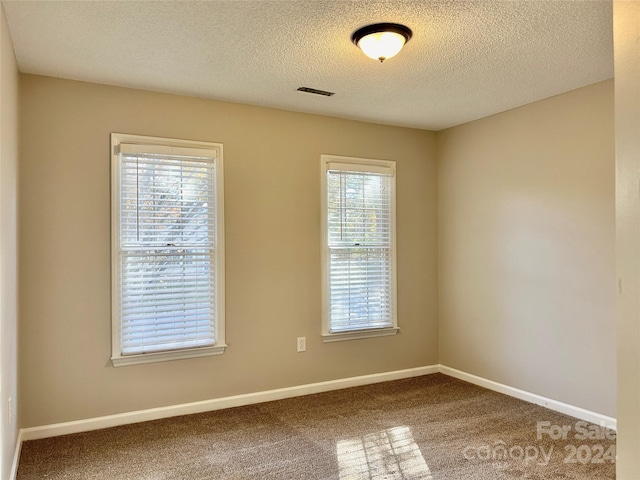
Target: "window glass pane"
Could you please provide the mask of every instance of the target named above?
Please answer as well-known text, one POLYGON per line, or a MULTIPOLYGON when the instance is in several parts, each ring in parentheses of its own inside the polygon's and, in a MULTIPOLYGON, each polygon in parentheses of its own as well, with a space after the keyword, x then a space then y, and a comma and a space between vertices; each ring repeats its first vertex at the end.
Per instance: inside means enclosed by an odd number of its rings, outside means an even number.
POLYGON ((372 328, 380 328, 393 326, 391 298, 392 286, 390 248, 348 248, 346 249, 332 249, 330 255, 330 308, 331 328, 332 332, 372 328))
POLYGON ((328 215, 328 240, 330 245, 338 245, 351 246, 356 244, 365 245, 391 245, 390 192, 391 176, 357 173, 349 172, 329 172, 327 181, 328 215))
POLYGON ((119 250, 120 338, 121 355, 131 355, 215 345, 216 297, 215 273, 216 205, 216 165, 214 151, 211 158, 189 157, 158 153, 163 147, 149 148, 154 153, 121 153, 119 157, 120 199, 120 246, 119 250))
POLYGON ((214 163, 198 161, 177 160, 170 157, 150 156, 123 156, 121 166, 121 241, 123 245, 151 245, 186 244, 190 245, 211 244, 215 235, 215 227, 214 163))
POLYGON ((327 239, 329 252, 328 267, 329 290, 328 294, 329 332, 335 333, 394 326, 393 289, 393 265, 392 176, 375 172, 367 172, 365 165, 362 172, 333 169, 327 172, 327 239))
POLYGON ((121 255, 122 269, 121 296, 121 325, 122 353, 126 355, 174 349, 213 345, 215 341, 212 321, 215 310, 213 291, 213 260, 212 253, 209 249, 177 251, 173 249, 128 251, 121 255))

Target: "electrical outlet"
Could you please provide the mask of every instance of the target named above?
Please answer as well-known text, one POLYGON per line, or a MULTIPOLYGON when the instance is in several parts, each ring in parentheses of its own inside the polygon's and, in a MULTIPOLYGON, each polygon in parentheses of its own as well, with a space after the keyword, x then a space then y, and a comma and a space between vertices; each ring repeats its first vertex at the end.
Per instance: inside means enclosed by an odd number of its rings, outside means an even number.
POLYGON ((302 352, 306 351, 306 337, 298 337, 297 340, 297 352, 302 352))
POLYGON ((12 401, 12 397, 9 397, 8 400, 7 404, 8 408, 8 421, 9 425, 12 425, 13 421, 12 401))

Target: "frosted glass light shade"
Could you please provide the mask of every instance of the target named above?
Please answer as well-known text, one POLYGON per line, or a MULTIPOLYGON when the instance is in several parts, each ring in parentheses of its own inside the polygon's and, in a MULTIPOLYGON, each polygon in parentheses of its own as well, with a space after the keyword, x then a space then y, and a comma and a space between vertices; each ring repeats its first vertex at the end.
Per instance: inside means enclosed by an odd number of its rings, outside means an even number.
POLYGON ((392 32, 380 32, 367 35, 360 40, 357 45, 361 48, 364 54, 373 59, 380 60, 381 62, 396 55, 401 50, 405 43, 405 38, 400 34, 392 32))
POLYGON ((403 25, 391 23, 381 23, 366 26, 359 29, 353 33, 351 39, 368 57, 378 60, 381 62, 396 55, 402 48, 407 41, 412 37, 412 31, 407 27, 403 25))

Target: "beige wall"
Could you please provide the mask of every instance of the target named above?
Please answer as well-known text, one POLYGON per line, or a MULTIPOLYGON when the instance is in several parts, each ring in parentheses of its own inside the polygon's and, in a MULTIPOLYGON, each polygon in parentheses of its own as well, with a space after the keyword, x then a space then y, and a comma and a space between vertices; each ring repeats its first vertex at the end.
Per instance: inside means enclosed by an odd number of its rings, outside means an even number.
POLYGON ((435 133, 219 102, 27 75, 22 75, 20 201, 20 306, 21 312, 20 365, 21 427, 27 427, 372 373, 436 364, 438 359, 435 133), (223 142, 225 167, 227 353, 221 356, 115 368, 110 366, 109 134, 115 132, 223 142), (324 344, 320 341, 320 154, 325 154, 397 160, 398 316, 402 334, 390 337, 324 344), (295 353, 297 336, 307 336, 307 353, 295 353))
POLYGON ((640 200, 638 193, 640 180, 640 2, 614 1, 615 80, 616 166, 616 218, 617 240, 616 248, 617 272, 622 286, 618 295, 618 386, 617 409, 618 413, 617 476, 619 480, 640 479, 640 368, 640 200))
POLYGON ((19 136, 18 129, 18 112, 19 78, 13 48, 6 23, 3 10, 0 5, 0 377, 0 437, 1 441, 0 474, 2 479, 9 478, 17 436, 16 404, 17 400, 17 268, 16 264, 17 250, 17 171, 19 136), (9 422, 8 399, 12 399, 12 418, 9 422))
POLYGON ((613 81, 606 81, 438 133, 438 183, 440 363, 498 382, 607 415, 615 416, 616 380, 614 209, 613 81))

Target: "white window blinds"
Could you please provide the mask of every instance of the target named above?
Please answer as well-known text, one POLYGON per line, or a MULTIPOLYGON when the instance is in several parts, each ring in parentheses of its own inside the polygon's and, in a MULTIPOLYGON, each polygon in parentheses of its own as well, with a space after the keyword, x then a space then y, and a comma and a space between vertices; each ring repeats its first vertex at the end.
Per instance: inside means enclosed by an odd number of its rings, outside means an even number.
POLYGON ((118 147, 118 243, 118 290, 119 337, 120 355, 125 356, 213 346, 217 343, 216 326, 218 308, 216 251, 217 207, 216 183, 217 167, 217 149, 208 149, 121 143, 118 147))
POLYGON ((393 189, 394 183, 393 168, 358 164, 343 164, 327 162, 326 177, 328 264, 328 299, 329 333, 351 332, 359 330, 395 327, 394 302, 394 279, 393 270, 394 252, 393 189))

